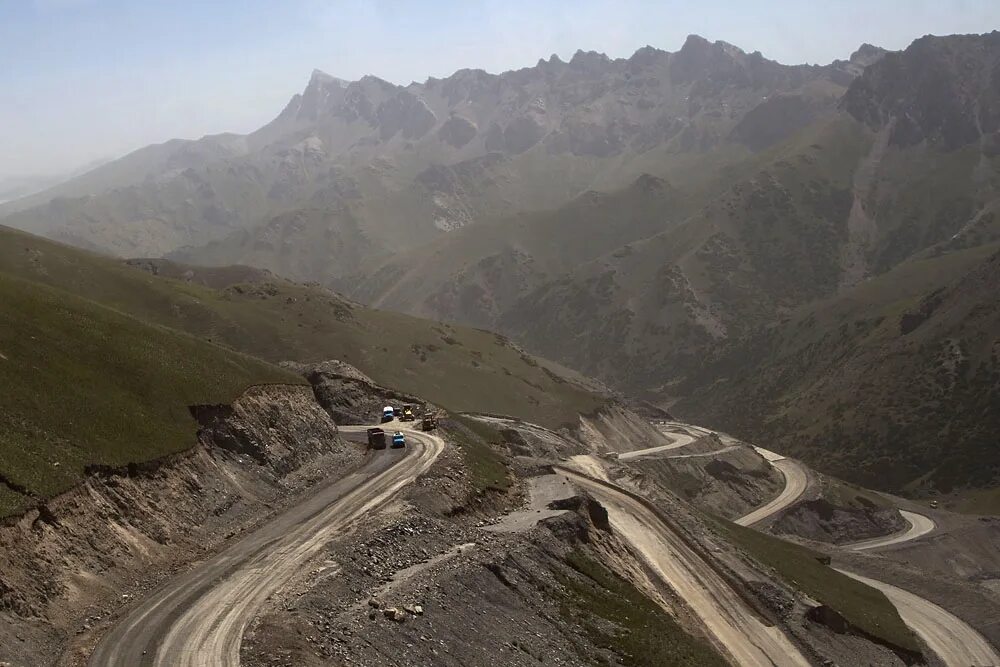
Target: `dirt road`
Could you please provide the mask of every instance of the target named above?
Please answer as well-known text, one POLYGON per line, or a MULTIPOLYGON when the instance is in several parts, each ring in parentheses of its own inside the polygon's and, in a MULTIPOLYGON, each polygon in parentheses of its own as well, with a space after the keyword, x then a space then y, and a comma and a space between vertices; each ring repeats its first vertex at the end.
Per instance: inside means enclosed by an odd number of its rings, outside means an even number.
MULTIPOLYGON (((990 644, 976 631, 963 621, 936 604, 897 587, 844 570, 837 570, 883 592, 897 609, 904 623, 923 639, 932 651, 949 667, 1000 667, 1000 657, 990 644)), ((805 469, 798 463, 766 449, 754 448, 784 475, 786 484, 779 497, 734 522, 748 527, 761 521, 796 502, 806 489, 808 480, 805 469)), ((927 534, 937 528, 933 520, 920 514, 900 509, 901 514, 909 524, 908 530, 858 543, 845 547, 857 551, 868 550, 906 542, 927 534)))
POLYGON ((927 516, 904 510, 898 510, 910 526, 907 530, 890 535, 874 538, 846 546, 846 548, 857 551, 868 550, 906 542, 915 539, 931 532, 936 528, 935 522, 927 516))
POLYGON ((626 460, 642 458, 684 447, 695 441, 697 437, 685 433, 681 433, 674 431, 661 430, 661 433, 666 437, 672 440, 670 444, 644 449, 621 453, 618 458, 621 460, 626 460))
POLYGON ((565 474, 574 483, 590 492, 607 510, 610 523, 616 532, 629 542, 656 575, 680 596, 700 619, 722 649, 731 656, 735 664, 748 667, 803 666, 810 664, 779 628, 766 625, 722 577, 698 554, 643 504, 586 476, 562 468, 558 472, 565 474))
MULTIPOLYGON (((1000 658, 987 641, 966 623, 935 604, 900 588, 844 570, 838 571, 883 592, 895 607, 904 623, 923 639, 931 650, 949 667, 995 667, 1000 664, 1000 658)), ((798 464, 772 452, 757 450, 785 475, 786 487, 775 500, 736 521, 742 525, 749 526, 792 504, 805 491, 807 479, 804 469, 798 464)), ((878 548, 913 540, 934 530, 936 524, 928 517, 904 510, 899 511, 910 526, 906 531, 865 541, 845 547, 857 551, 878 548)))
POLYGON ((897 609, 901 618, 929 647, 948 667, 995 667, 1000 664, 1000 656, 982 636, 963 621, 939 606, 900 588, 847 571, 837 569, 842 573, 883 592, 897 609))
POLYGON ((744 526, 750 526, 763 520, 795 503, 806 490, 808 483, 808 478, 804 467, 794 461, 784 458, 775 458, 764 456, 770 461, 772 466, 783 474, 785 481, 785 487, 779 495, 767 504, 734 521, 738 524, 744 526))
MULTIPOLYGON (((962 620, 936 604, 898 587, 845 570, 837 568, 840 572, 883 592, 897 610, 901 618, 948 667, 995 667, 1000 664, 1000 656, 983 636, 962 620)), ((899 511, 910 525, 906 531, 846 546, 845 548, 857 551, 867 550, 906 542, 922 536, 934 530, 937 525, 928 517, 904 510, 899 511)))
MULTIPOLYGON (((385 505, 395 494, 426 471, 445 447, 440 437, 393 426, 407 434, 407 449, 378 451, 361 469, 329 485, 303 503, 288 510, 215 557, 177 577, 137 604, 100 642, 88 662, 93 667, 118 666, 201 667, 238 664, 243 631, 269 596, 280 590, 299 573, 301 566, 320 550, 326 542, 364 514, 385 505)), ((344 433, 363 431, 365 427, 340 427, 344 433)))

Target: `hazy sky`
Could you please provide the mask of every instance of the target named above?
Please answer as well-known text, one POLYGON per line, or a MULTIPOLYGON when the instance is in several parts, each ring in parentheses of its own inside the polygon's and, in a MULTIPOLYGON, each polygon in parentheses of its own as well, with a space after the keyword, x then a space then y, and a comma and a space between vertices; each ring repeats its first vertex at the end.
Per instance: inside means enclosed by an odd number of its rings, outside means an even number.
POLYGON ((633 0, 229 0, 0 0, 0 176, 65 171, 96 159, 117 156, 149 143, 226 131, 248 132, 273 118, 292 95, 303 88, 313 67, 350 80, 368 73, 399 83, 447 75, 458 68, 476 67, 495 72, 530 65, 554 52, 566 60, 578 49, 597 50, 620 58, 647 44, 673 51, 692 33, 727 41, 785 63, 824 63, 847 56, 863 41, 898 50, 920 35, 979 32, 1000 28, 1000 0, 776 0, 772 2, 633 0))

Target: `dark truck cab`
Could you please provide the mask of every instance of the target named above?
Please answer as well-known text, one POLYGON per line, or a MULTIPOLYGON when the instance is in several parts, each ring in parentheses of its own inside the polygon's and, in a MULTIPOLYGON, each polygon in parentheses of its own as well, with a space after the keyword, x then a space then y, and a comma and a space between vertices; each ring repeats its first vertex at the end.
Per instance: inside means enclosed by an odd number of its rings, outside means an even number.
POLYGON ((386 434, 383 429, 375 427, 367 429, 368 443, 373 449, 385 449, 387 445, 386 434))

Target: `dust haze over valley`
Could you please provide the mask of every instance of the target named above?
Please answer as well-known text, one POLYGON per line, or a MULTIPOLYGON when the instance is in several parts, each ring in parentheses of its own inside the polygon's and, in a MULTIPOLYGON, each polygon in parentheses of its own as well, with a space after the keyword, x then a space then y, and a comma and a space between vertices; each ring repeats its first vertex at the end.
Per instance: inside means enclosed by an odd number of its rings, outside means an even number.
POLYGON ((0 200, 0 665, 861 665, 1000 666, 1000 31, 1000 13, 988 3, 870 3, 810 10, 783 1, 751 7, 591 1, 575 6, 442 2, 432 9, 374 3, 213 4, 40 3, 3 9, 9 48, 34 54, 6 83, 16 102, 1 114, 6 150, 0 200), (228 127, 235 131, 161 141, 75 171, 71 167, 165 131, 228 127), (77 81, 77 109, 61 108, 53 91, 77 81), (220 44, 220 30, 245 39, 220 44))

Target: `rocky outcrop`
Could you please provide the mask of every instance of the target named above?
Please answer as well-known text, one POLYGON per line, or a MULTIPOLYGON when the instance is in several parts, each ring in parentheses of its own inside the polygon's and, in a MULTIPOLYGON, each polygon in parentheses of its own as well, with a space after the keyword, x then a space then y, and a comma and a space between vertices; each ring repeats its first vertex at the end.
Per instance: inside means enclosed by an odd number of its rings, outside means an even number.
POLYGON ((336 425, 317 402, 310 397, 305 388, 280 392, 266 386, 251 388, 231 406, 192 406, 192 413, 202 426, 198 439, 208 448, 218 448, 249 457, 280 475, 285 475, 317 455, 330 453, 337 440, 336 425))
POLYGON ((772 529, 775 533, 794 535, 815 541, 839 544, 859 541, 900 531, 906 527, 906 523, 896 510, 877 506, 865 507, 861 506, 847 507, 836 505, 823 497, 799 503, 783 513, 773 525, 772 529))
POLYGON ((454 148, 460 148, 464 146, 476 136, 477 132, 477 127, 473 122, 461 116, 452 114, 441 126, 438 131, 439 137, 454 148))
POLYGON ((421 137, 429 131, 436 123, 436 116, 424 100, 407 91, 402 91, 379 106, 376 114, 380 137, 384 141, 401 132, 403 139, 416 139, 421 137))
POLYGON ((425 401, 421 398, 378 385, 360 371, 344 361, 333 360, 314 364, 299 364, 285 363, 285 367, 303 375, 311 383, 317 402, 337 424, 371 424, 381 415, 382 408, 387 405, 396 406, 401 404, 424 405, 425 401))
POLYGON ((519 154, 529 149, 541 140, 545 133, 543 125, 532 116, 527 115, 512 119, 503 130, 503 149, 513 154, 519 154))

